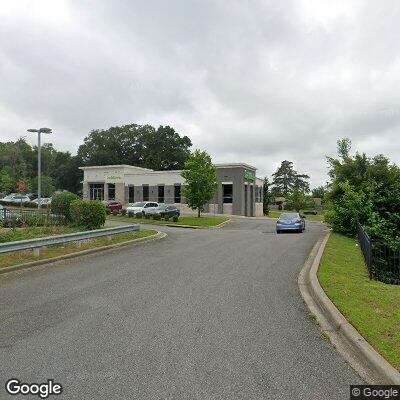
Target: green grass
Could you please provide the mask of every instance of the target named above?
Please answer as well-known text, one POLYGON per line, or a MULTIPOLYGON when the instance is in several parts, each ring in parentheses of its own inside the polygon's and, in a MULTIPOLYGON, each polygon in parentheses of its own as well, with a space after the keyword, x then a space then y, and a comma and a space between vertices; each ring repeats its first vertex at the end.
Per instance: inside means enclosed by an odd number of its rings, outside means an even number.
POLYGON ((362 255, 355 239, 350 238, 337 234, 332 234, 327 244, 321 263, 318 274, 320 282, 328 296, 347 319, 372 346, 396 368, 400 371, 400 286, 394 285, 389 285, 369 279, 362 255))
MULTIPOLYGON (((307 215, 305 216, 306 221, 309 220, 318 221, 322 221, 324 220, 324 216, 322 212, 321 214, 313 215, 307 215)), ((274 210, 270 210, 268 216, 266 217, 273 218, 279 218, 280 214, 283 212, 293 212, 291 211, 284 211, 274 210)))
POLYGON ((0 228, 0 243, 22 240, 32 239, 42 237, 71 233, 75 232, 82 231, 82 228, 71 227, 65 226, 48 226, 44 227, 37 227, 17 228, 13 229, 5 228, 0 228))
POLYGON ((59 245, 49 246, 45 248, 41 248, 39 257, 34 257, 32 251, 30 250, 1 254, 0 257, 0 268, 38 260, 64 255, 80 251, 94 248, 109 245, 120 243, 140 238, 151 236, 157 233, 155 230, 142 229, 137 232, 129 232, 112 235, 110 239, 103 237, 81 241, 80 247, 77 247, 77 243, 71 243, 63 245, 59 245))
POLYGON ((122 221, 142 224, 146 224, 163 225, 168 224, 181 225, 185 225, 197 227, 210 227, 218 225, 228 220, 230 218, 217 216, 214 217, 202 216, 199 218, 196 216, 180 216, 178 222, 174 222, 171 218, 169 221, 161 220, 157 220, 141 218, 132 218, 120 216, 108 216, 108 219, 118 220, 122 220, 122 221))

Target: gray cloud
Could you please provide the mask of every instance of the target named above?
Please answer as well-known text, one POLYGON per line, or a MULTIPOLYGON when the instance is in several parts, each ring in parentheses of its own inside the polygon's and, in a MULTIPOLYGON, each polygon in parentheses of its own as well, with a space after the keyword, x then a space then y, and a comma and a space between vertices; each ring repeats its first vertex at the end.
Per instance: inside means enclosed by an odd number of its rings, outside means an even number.
POLYGON ((400 141, 398 137, 400 113, 399 5, 397 1, 323 1, 319 0, 285 1, 167 1, 37 0, 3 0, 0 12, 0 118, 1 140, 14 140, 25 133, 27 128, 48 125, 54 129, 53 142, 57 147, 74 152, 91 129, 133 122, 172 125, 181 133, 190 136, 195 146, 208 150, 216 162, 243 161, 259 167, 259 175, 271 174, 283 158, 293 160, 297 169, 312 175, 312 184, 316 185, 326 180, 325 154, 335 154, 335 142, 339 137, 348 136, 353 140, 354 147, 372 154, 383 153, 400 163, 400 141))

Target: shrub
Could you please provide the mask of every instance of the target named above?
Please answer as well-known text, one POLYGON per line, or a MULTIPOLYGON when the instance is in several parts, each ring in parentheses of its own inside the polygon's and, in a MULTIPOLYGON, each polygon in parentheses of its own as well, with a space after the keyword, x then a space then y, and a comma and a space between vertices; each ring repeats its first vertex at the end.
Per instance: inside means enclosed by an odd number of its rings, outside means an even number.
POLYGON ((117 216, 119 214, 118 210, 113 210, 112 213, 113 216, 117 216))
POLYGON ((169 215, 164 215, 164 219, 165 221, 169 221, 170 218, 169 215))
POLYGON ((121 209, 121 214, 122 216, 126 216, 127 212, 127 210, 125 209, 121 209))
POLYGON ((127 214, 129 218, 133 218, 135 216, 134 213, 135 212, 129 211, 127 214))
POLYGON ((149 214, 145 214, 145 218, 148 219, 152 218, 151 217, 151 215, 149 214))
POLYGON ((172 219, 173 219, 173 222, 178 222, 179 218, 179 216, 178 215, 174 215, 172 219))
POLYGON ((106 218, 106 207, 102 202, 98 201, 84 201, 79 199, 71 202, 70 206, 70 210, 72 221, 75 225, 83 227, 90 230, 93 229, 97 229, 104 225, 106 218))
POLYGON ((136 218, 141 219, 143 215, 141 214, 143 213, 139 212, 135 214, 136 218))
POLYGON ((111 210, 108 208, 106 208, 106 215, 111 215, 111 210))
POLYGON ((154 220, 161 220, 161 218, 160 214, 154 214, 153 217, 154 220))
POLYGON ((72 221, 71 208, 71 203, 79 199, 77 195, 70 192, 64 192, 55 195, 52 197, 51 206, 51 213, 57 214, 64 215, 67 221, 72 221))

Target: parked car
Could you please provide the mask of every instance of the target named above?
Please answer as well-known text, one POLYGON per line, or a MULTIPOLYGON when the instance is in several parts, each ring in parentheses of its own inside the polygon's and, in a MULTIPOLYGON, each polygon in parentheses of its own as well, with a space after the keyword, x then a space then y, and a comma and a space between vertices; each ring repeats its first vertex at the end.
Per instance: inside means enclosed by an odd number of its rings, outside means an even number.
POLYGON ((25 195, 14 195, 10 201, 14 203, 24 203, 29 202, 31 201, 29 197, 25 195))
POLYGON ((302 216, 298 213, 282 213, 279 218, 276 224, 276 231, 278 234, 285 231, 296 231, 302 233, 305 229, 305 221, 303 216, 302 216))
POLYGON ((122 207, 122 203, 119 202, 114 200, 107 200, 109 201, 104 201, 104 203, 107 209, 112 210, 110 211, 117 210, 121 210, 123 206, 122 207))
MULTIPOLYGON (((50 205, 52 200, 51 196, 50 198, 41 198, 41 205, 50 205)), ((33 200, 32 199, 32 203, 38 204, 36 203, 38 203, 38 199, 37 198, 33 200)))
POLYGON ((175 206, 162 203, 157 208, 146 211, 146 214, 148 214, 152 215, 157 214, 161 216, 162 218, 167 215, 167 216, 171 217, 176 216, 180 216, 180 210, 175 206))
POLYGON ((8 202, 12 202, 13 198, 17 195, 14 193, 7 195, 0 199, 2 201, 8 202))
POLYGON ((37 193, 28 193, 26 194, 31 200, 31 201, 37 198, 37 193))
POLYGON ((317 210, 307 210, 302 213, 305 215, 316 215, 318 214, 317 210))
POLYGON ((159 204, 156 202, 135 202, 127 207, 126 209, 128 214, 131 213, 135 214, 141 213, 144 215, 149 212, 157 208, 159 204))

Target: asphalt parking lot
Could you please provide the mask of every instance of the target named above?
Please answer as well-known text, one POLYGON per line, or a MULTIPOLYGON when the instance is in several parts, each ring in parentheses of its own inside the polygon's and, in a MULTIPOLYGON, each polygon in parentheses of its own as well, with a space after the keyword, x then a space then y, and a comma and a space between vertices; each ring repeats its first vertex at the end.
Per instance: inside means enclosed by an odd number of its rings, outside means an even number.
POLYGON ((360 379, 323 337, 302 301, 297 284, 297 276, 312 247, 323 232, 324 226, 318 222, 308 223, 304 234, 276 234, 273 220, 247 219, 241 218, 221 229, 199 230, 162 227, 168 234, 167 239, 103 253, 21 272, 0 276, 0 399, 15 398, 5 393, 4 382, 13 376, 27 382, 41 382, 51 378, 63 385, 64 393, 52 398, 79 399, 344 399, 349 398, 349 385, 359 383, 360 379))

